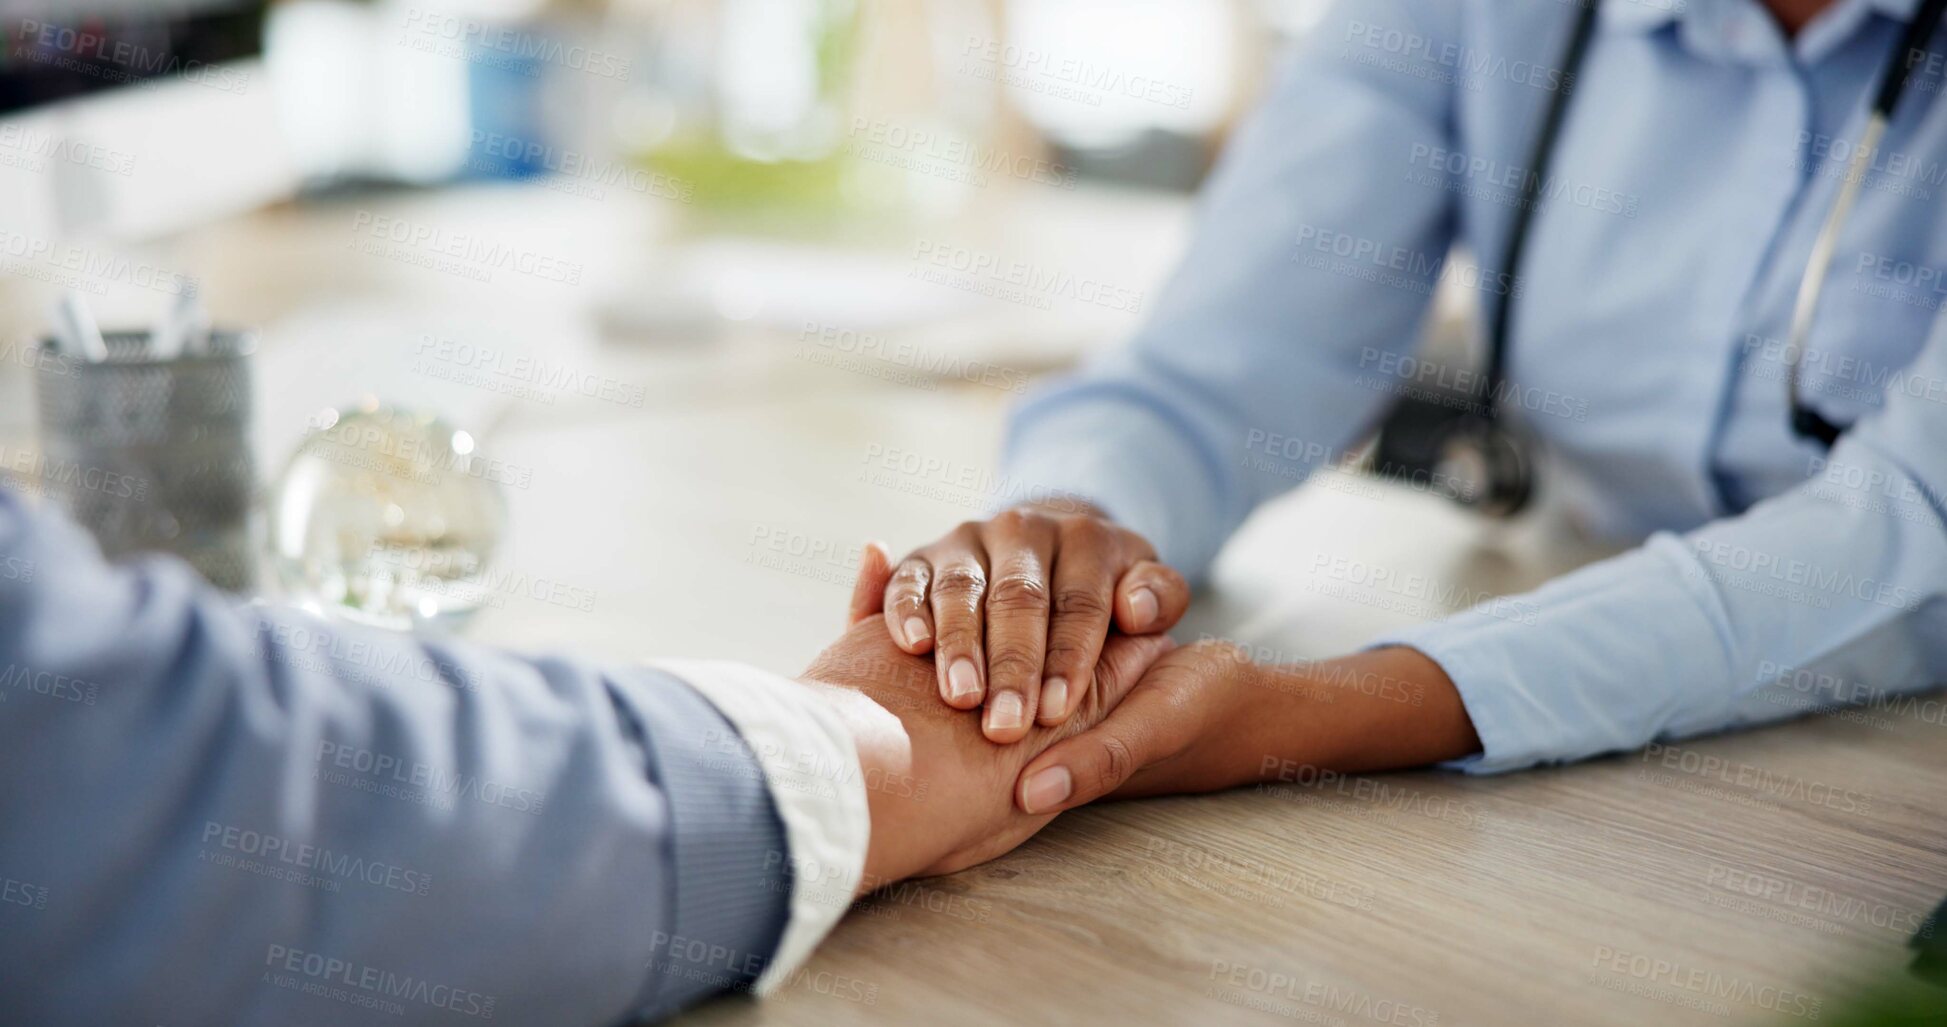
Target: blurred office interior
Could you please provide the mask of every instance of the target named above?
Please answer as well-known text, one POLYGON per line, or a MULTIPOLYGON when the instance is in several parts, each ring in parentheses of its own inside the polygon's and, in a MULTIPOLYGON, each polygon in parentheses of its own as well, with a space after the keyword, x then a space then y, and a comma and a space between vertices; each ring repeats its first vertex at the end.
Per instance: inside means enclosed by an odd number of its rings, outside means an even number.
MULTIPOLYGON (((405 409, 456 427, 494 461, 510 513, 491 558, 607 598, 607 616, 548 619, 490 603, 480 619, 503 642, 738 656, 790 670, 829 633, 801 613, 831 605, 865 529, 903 545, 992 505, 1002 417, 1031 380, 1126 339, 1151 307, 1191 222, 1195 190, 1286 47, 1320 17, 1320 0, 33 0, 8 8, 0 76, 0 439, 14 455, 33 448, 35 348, 63 294, 82 294, 105 328, 147 326, 191 283, 217 325, 256 337, 254 446, 266 505, 307 437, 358 408, 405 409), (758 654, 714 601, 645 609, 620 568, 719 579, 790 616, 758 654), (802 548, 840 552, 834 568, 729 568, 771 530, 808 536, 802 548), (858 468, 877 459, 915 480, 858 486, 858 468), (616 638, 616 623, 654 623, 649 637, 616 638)), ((265 574, 264 593, 288 599, 293 583, 265 574)))

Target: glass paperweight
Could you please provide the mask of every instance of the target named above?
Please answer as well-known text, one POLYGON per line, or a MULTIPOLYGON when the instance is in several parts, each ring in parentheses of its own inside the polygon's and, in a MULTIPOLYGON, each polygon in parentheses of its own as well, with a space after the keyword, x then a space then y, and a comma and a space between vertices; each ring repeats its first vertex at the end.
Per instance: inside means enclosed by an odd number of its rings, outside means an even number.
POLYGON ((368 402, 351 411, 327 410, 318 415, 277 483, 271 503, 270 538, 274 570, 288 597, 301 606, 362 622, 397 628, 456 628, 493 597, 485 580, 506 527, 506 502, 473 436, 431 415, 368 402))

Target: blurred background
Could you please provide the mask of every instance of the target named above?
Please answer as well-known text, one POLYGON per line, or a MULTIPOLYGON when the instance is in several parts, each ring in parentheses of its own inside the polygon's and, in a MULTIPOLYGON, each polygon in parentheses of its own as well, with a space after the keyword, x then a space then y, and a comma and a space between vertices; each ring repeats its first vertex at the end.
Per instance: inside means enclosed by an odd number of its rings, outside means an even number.
POLYGON ((249 337, 253 527, 264 562, 243 590, 397 625, 436 622, 518 644, 573 645, 623 657, 652 652, 732 656, 791 671, 830 637, 861 541, 877 535, 901 550, 1036 486, 1007 480, 996 464, 1003 414, 1034 379, 1122 341, 1144 318, 1185 236, 1197 187, 1284 48, 1315 24, 1324 0, 796 0, 12 0, 0 34, 0 470, 22 491, 45 492, 64 467, 37 451, 36 382, 66 372, 38 346, 63 295, 80 295, 105 329, 146 328, 192 289, 216 326, 249 337), (658 575, 705 583, 688 598, 641 586, 658 575), (754 642, 750 622, 778 625, 754 642))

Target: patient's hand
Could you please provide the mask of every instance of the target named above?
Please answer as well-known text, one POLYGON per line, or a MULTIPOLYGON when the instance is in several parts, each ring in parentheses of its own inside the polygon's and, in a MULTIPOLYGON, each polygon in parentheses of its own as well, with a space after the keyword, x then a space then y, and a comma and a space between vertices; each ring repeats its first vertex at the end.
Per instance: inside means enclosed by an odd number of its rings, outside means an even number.
MULTIPOLYGON (((1014 782, 1028 762, 1057 741, 1097 724, 1171 644, 1165 636, 1111 638, 1092 674, 1094 686, 1065 726, 1031 729, 1018 745, 997 746, 983 737, 977 720, 938 702, 931 660, 901 651, 892 641, 874 603, 871 612, 855 610, 855 623, 837 643, 825 650, 801 676, 806 682, 838 686, 824 692, 853 731, 861 761, 872 822, 865 880, 867 890, 907 877, 948 873, 991 859, 1023 843, 1053 817, 1021 813, 1014 801, 1014 782)), ((867 547, 859 592, 875 596, 889 570, 883 548, 867 547)))

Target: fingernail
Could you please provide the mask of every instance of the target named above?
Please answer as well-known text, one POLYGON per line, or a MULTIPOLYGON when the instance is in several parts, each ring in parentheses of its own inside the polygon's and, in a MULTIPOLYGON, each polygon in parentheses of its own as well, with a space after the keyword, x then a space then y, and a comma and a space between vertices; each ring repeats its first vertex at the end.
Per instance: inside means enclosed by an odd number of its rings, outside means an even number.
POLYGON ((948 699, 957 701, 978 693, 980 687, 978 673, 970 659, 963 657, 956 660, 950 665, 948 673, 948 699))
POLYGON ((1026 809, 1031 813, 1043 812, 1057 807, 1072 794, 1072 775, 1065 766, 1057 765, 1042 770, 1030 777, 1023 790, 1023 799, 1026 809))
POLYGON ((1066 714, 1068 698, 1068 684, 1063 677, 1051 677, 1044 682, 1042 692, 1042 704, 1044 712, 1048 717, 1058 718, 1066 714))
POLYGON ((903 629, 908 645, 917 645, 926 641, 930 636, 930 631, 925 620, 918 617, 910 617, 903 623, 903 629))
POLYGON ((993 697, 987 708, 986 715, 986 727, 988 731, 1002 731, 1020 728, 1024 722, 1025 707, 1021 694, 1013 691, 1003 691, 993 697))
POLYGON ((1134 627, 1139 628, 1145 627, 1153 622, 1158 613, 1159 603, 1153 591, 1146 587, 1139 587, 1131 593, 1129 602, 1134 619, 1134 627))

